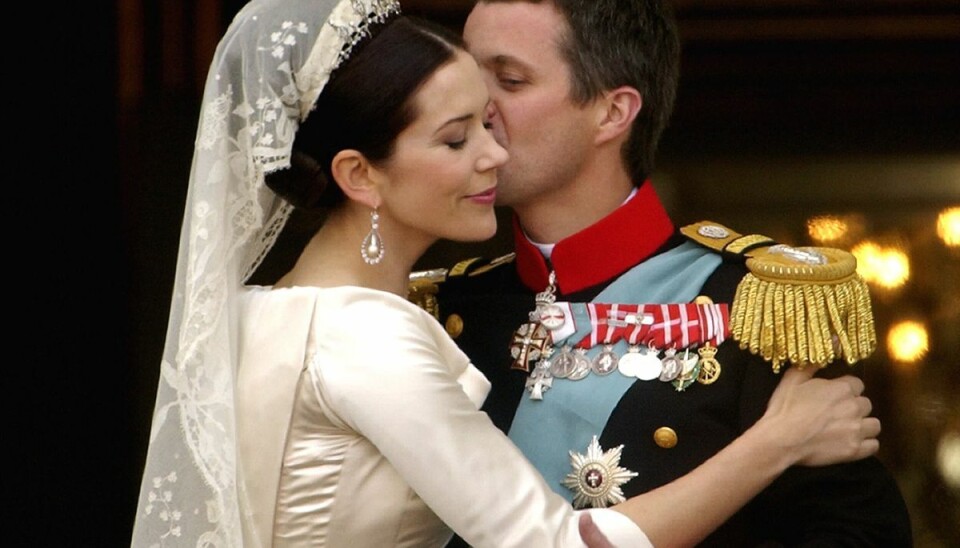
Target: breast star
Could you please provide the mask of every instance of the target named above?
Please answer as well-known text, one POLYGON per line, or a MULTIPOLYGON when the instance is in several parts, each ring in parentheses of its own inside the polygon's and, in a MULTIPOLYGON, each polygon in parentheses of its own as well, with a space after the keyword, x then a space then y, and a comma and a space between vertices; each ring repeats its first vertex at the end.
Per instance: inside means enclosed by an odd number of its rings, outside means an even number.
POLYGON ((575 492, 573 504, 577 508, 604 508, 624 501, 625 499, 621 486, 639 474, 619 466, 623 445, 604 452, 600 446, 597 437, 593 436, 592 440, 587 449, 586 455, 570 452, 572 470, 563 481, 563 485, 575 492))

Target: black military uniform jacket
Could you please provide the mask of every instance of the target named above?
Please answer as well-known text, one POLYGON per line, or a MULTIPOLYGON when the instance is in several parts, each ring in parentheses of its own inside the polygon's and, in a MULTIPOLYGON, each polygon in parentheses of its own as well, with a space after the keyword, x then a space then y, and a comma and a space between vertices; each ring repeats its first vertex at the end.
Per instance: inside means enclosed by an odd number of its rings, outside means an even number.
MULTIPOLYGON (((515 226, 517 252, 494 260, 465 260, 447 273, 433 302, 434 311, 458 344, 493 384, 483 408, 499 428, 508 432, 521 399, 528 396, 525 373, 512 368, 509 348, 516 328, 528 320, 536 293, 546 288, 548 271, 556 272, 558 300, 585 303, 631 267, 670 250, 686 241, 675 229, 648 182, 628 203, 594 226, 557 244, 550 265, 515 226)), ((626 497, 649 491, 687 473, 735 439, 764 413, 767 401, 780 378, 766 361, 741 349, 733 339, 720 344, 716 359, 723 366, 720 376, 710 385, 695 384, 680 393, 669 382, 637 381, 623 394, 598 438, 603 449, 624 445, 619 465, 639 474, 621 486, 626 497)), ((906 506, 891 475, 875 457, 852 463, 817 468, 797 467, 790 469, 701 545, 708 546, 911 546, 911 531, 906 506)), ((724 253, 720 265, 708 276, 699 293, 718 303, 731 303, 738 285, 747 272, 742 255, 724 253)), ((830 366, 846 374, 847 367, 839 364, 830 366)), ((453 545, 463 544, 455 537, 453 545)))

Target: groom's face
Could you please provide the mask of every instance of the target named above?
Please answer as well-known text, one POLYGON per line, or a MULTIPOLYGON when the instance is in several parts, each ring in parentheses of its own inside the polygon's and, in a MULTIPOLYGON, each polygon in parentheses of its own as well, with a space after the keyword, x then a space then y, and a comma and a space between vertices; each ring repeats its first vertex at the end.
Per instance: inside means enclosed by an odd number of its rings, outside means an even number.
POLYGON ((498 204, 510 206, 521 212, 524 207, 549 197, 550 193, 573 180, 581 168, 592 139, 589 128, 593 125, 586 110, 570 99, 571 73, 567 62, 561 53, 560 43, 568 28, 565 18, 550 2, 533 3, 519 2, 479 2, 469 15, 464 28, 464 37, 470 52, 478 61, 492 100, 491 122, 495 138, 510 152, 510 160, 499 171, 498 204))

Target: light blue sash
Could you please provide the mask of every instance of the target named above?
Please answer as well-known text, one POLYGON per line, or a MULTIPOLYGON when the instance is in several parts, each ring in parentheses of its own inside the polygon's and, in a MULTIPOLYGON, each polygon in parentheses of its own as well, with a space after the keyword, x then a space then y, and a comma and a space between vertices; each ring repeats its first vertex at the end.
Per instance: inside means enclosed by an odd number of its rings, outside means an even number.
MULTIPOLYGON (((589 375, 582 380, 554 379, 551 388, 545 392, 543 400, 532 400, 525 393, 516 412, 509 434, 511 439, 542 474, 552 489, 571 502, 574 493, 561 484, 563 479, 571 470, 569 451, 584 453, 593 436, 600 436, 611 413, 624 394, 636 380, 615 372, 606 376, 589 375)), ((704 283, 721 263, 720 255, 687 241, 674 249, 645 261, 624 274, 597 295, 593 302, 614 303, 689 303, 698 295, 704 283)), ((613 348, 618 355, 626 351, 626 343, 622 340, 613 348)), ((588 350, 588 358, 594 356, 601 348, 588 350)), ((584 323, 578 318, 578 332, 584 331, 584 323)))

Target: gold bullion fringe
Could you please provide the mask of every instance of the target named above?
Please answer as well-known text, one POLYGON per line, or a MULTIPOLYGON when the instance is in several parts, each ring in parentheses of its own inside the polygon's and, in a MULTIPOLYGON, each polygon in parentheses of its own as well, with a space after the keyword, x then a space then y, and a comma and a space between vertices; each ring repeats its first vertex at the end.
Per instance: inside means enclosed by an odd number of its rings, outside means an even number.
POLYGON ((877 341, 868 288, 862 278, 855 274, 837 283, 790 283, 762 280, 752 274, 747 274, 738 287, 731 311, 731 333, 742 349, 746 349, 772 363, 773 371, 779 372, 783 364, 788 362, 801 368, 810 363, 822 368, 841 357, 850 365, 871 355, 876 348, 877 341))
POLYGON ((417 279, 411 278, 408 288, 408 292, 407 299, 432 315, 439 320, 440 315, 439 306, 436 296, 439 291, 438 283, 430 279, 417 279))

